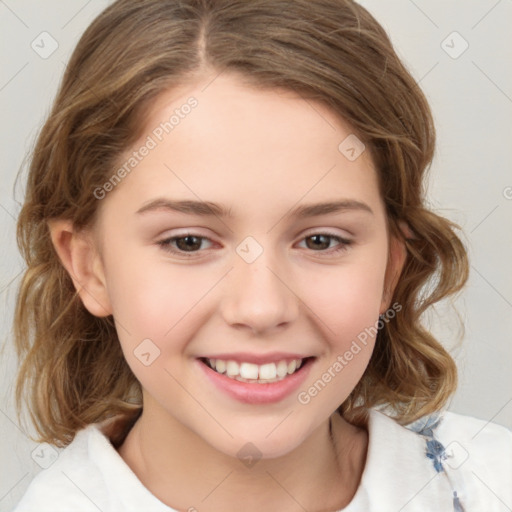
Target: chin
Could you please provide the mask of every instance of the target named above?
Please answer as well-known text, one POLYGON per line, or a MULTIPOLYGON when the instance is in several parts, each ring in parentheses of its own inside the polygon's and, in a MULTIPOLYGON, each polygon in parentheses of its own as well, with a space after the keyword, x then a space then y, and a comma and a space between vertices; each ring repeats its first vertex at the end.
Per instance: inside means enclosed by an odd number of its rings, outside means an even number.
POLYGON ((228 456, 239 459, 243 462, 245 459, 249 460, 254 459, 275 459, 286 455, 293 451, 301 445, 306 435, 301 435, 297 432, 290 432, 290 428, 281 428, 285 425, 277 426, 280 422, 273 422, 272 428, 259 428, 243 429, 238 433, 228 428, 228 431, 233 435, 233 439, 227 435, 222 435, 222 439, 205 439, 214 449, 228 456))

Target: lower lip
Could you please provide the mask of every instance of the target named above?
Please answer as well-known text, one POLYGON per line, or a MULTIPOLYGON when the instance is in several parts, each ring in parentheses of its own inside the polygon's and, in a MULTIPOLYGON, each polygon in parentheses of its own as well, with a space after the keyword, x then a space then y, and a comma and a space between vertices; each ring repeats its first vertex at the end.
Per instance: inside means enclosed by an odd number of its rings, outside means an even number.
POLYGON ((311 358, 306 360, 299 370, 279 381, 271 383, 248 383, 235 380, 228 377, 215 371, 200 360, 196 359, 197 363, 206 375, 217 388, 239 401, 250 404, 266 404, 279 402, 299 388, 307 377, 314 359, 311 358))

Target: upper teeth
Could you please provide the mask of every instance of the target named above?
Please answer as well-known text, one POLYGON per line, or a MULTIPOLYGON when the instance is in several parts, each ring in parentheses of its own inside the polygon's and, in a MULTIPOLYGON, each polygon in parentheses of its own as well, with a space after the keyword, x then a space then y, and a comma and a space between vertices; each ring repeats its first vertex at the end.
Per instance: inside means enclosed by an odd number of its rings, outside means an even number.
POLYGON ((243 379, 272 381, 270 380, 279 380, 294 372, 299 369, 302 363, 302 359, 296 359, 289 362, 282 360, 277 363, 269 363, 261 365, 245 362, 239 363, 233 360, 207 359, 210 366, 219 373, 226 373, 227 376, 233 378, 240 377, 243 379))

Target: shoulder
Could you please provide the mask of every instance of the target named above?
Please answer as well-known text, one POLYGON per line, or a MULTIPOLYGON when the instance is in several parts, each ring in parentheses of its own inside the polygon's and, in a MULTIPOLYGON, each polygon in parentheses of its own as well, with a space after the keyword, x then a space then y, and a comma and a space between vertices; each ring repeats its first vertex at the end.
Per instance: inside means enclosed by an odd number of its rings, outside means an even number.
POLYGON ((137 512, 141 510, 148 512, 176 512, 156 498, 140 481, 115 448, 118 442, 114 438, 119 435, 127 423, 125 418, 116 416, 100 423, 91 424, 77 433, 74 439, 59 455, 56 461, 49 467, 41 472, 33 479, 21 500, 13 512, 95 512, 124 511, 137 512))
POLYGON ((352 510, 401 511, 406 512, 432 510, 447 512, 478 510, 489 512, 500 512, 512 509, 512 432, 506 428, 491 422, 451 412, 440 412, 426 416, 411 424, 402 426, 385 410, 371 409, 368 422, 369 438, 367 462, 352 510))
POLYGON ((13 512, 62 512, 70 510, 84 512, 92 511, 97 512, 102 503, 106 500, 108 493, 101 473, 98 469, 91 453, 91 448, 108 451, 109 441, 99 429, 97 425, 90 425, 77 433, 73 441, 59 453, 57 458, 52 465, 38 473, 31 482, 21 500, 13 512))
POLYGON ((506 472, 511 483, 512 479, 512 431, 491 421, 487 421, 470 416, 449 412, 445 412, 441 417, 436 432, 436 436, 444 445, 448 463, 452 466, 462 466, 467 460, 473 468, 488 468, 488 471, 497 472, 506 472))
POLYGON ((461 467, 467 463, 475 475, 482 478, 489 477, 500 481, 505 477, 509 488, 512 481, 512 431, 498 424, 469 416, 450 412, 445 412, 437 430, 437 437, 442 440, 445 447, 448 463, 454 467, 461 467))
POLYGON ((458 438, 474 446, 499 447, 503 450, 505 448, 509 450, 512 449, 512 430, 498 424, 471 416, 447 411, 440 415, 440 422, 437 431, 441 436, 458 438))
POLYGON ((437 467, 436 471, 445 473, 449 480, 453 490, 457 491, 462 503, 468 506, 481 507, 485 504, 487 510, 502 510, 503 506, 512 508, 512 431, 498 424, 466 415, 445 411, 425 418, 419 421, 408 427, 426 438, 427 446, 427 455, 437 467))

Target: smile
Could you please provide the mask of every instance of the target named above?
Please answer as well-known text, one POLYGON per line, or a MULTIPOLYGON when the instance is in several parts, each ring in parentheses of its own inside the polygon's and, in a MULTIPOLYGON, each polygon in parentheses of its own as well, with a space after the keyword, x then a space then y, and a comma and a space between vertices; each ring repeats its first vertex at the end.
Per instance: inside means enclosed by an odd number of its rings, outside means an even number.
POLYGON ((285 360, 260 365, 247 362, 239 362, 231 360, 213 359, 205 358, 201 360, 213 370, 230 378, 241 382, 258 383, 268 383, 277 382, 284 379, 299 370, 303 363, 304 359, 294 359, 288 362, 285 360))
POLYGON ((201 357, 195 359, 199 371, 221 394, 226 395, 240 402, 257 405, 277 403, 293 394, 306 380, 316 359, 314 356, 301 358, 296 353, 292 359, 283 354, 270 357, 245 355, 238 354, 236 362, 227 355, 224 359, 201 357), (252 359, 254 362, 247 362, 246 359, 252 359), (268 361, 273 357, 275 361, 268 361))

